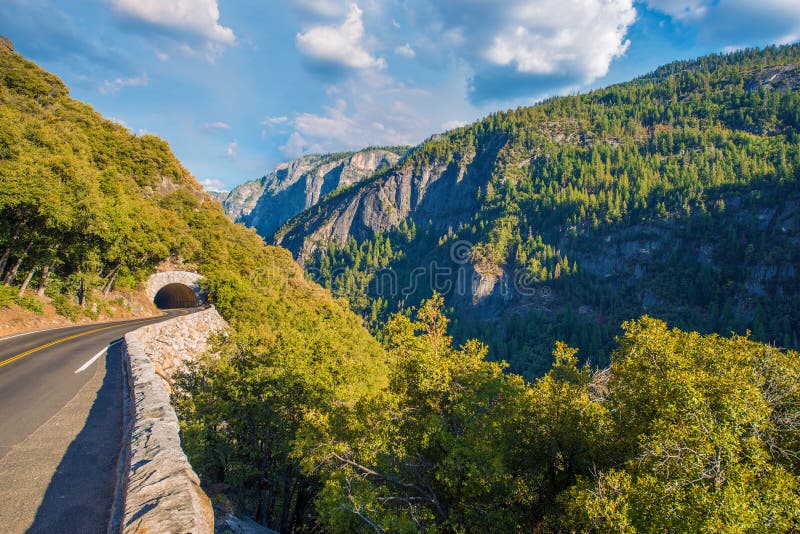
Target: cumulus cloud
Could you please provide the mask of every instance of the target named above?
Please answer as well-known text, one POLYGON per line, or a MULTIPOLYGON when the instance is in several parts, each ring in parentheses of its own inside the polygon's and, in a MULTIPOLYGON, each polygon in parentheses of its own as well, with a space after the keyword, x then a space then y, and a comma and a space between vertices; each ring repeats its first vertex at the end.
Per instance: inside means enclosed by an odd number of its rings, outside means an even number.
POLYGON ((490 0, 473 0, 467 10, 460 0, 410 0, 413 5, 416 26, 427 24, 426 34, 437 36, 436 40, 424 38, 421 43, 432 53, 440 53, 443 47, 458 59, 467 63, 472 73, 472 99, 479 102, 491 99, 501 99, 528 94, 533 98, 549 90, 559 90, 588 83, 606 74, 612 61, 625 53, 629 43, 626 37, 627 30, 636 20, 636 11, 631 0, 507 0, 501 3, 490 0))
POLYGON ((217 0, 111 0, 112 4, 120 14, 153 26, 193 33, 215 43, 230 45, 235 42, 235 35, 232 29, 221 25, 219 21, 220 14, 217 0))
MULTIPOLYGON (((429 91, 409 86, 388 76, 384 73, 371 70, 357 71, 353 78, 327 88, 332 102, 317 112, 298 113, 288 118, 281 133, 286 135, 284 144, 279 148, 285 158, 295 158, 303 154, 349 150, 378 145, 415 145, 432 134, 441 130, 441 125, 455 116, 464 116, 463 104, 467 88, 461 79, 445 79, 440 86, 429 91)), ((475 117, 480 113, 473 110, 475 117)))
POLYGON ((410 44, 406 43, 404 45, 398 46, 394 49, 395 54, 407 58, 413 58, 417 55, 415 51, 410 44))
POLYGON ((213 132, 220 131, 224 131, 231 130, 231 126, 225 122, 219 121, 211 122, 204 124, 202 128, 207 131, 211 131, 213 132))
POLYGON ((199 182, 206 191, 217 192, 225 192, 225 184, 221 180, 208 178, 210 179, 204 179, 199 182))
POLYGON ((98 88, 98 92, 105 95, 110 94, 114 94, 124 87, 133 86, 145 86, 150 82, 146 74, 141 76, 127 77, 118 77, 112 80, 104 80, 103 84, 98 88))
POLYGON ((296 48, 313 63, 329 69, 353 68, 351 69, 383 68, 387 65, 384 59, 373 56, 365 47, 365 30, 362 18, 363 12, 356 4, 350 4, 344 22, 339 25, 333 25, 323 24, 310 27, 307 31, 298 33, 296 37, 296 48))

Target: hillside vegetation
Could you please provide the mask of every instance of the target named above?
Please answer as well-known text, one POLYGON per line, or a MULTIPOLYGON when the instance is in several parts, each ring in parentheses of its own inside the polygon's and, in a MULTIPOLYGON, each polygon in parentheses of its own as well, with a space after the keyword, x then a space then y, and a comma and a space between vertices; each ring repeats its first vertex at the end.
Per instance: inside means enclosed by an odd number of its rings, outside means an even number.
POLYGON ((536 106, 496 113, 470 126, 431 139, 414 149, 399 165, 298 215, 278 232, 276 241, 294 252, 314 279, 344 297, 377 329, 397 307, 417 304, 438 289, 454 312, 456 339, 477 337, 490 345, 492 358, 509 360, 513 369, 533 378, 547 371, 554 341, 566 340, 597 364, 605 364, 622 321, 648 313, 681 328, 725 334, 750 330, 755 339, 794 349, 800 346, 800 143, 800 45, 712 56, 671 64, 635 80, 586 94, 550 99, 536 106))
POLYGON ((184 444, 204 479, 233 498, 237 509, 282 532, 667 532, 796 531, 800 526, 800 415, 800 355, 738 337, 726 338, 669 330, 664 323, 647 317, 625 324, 608 368, 596 370, 578 365, 575 350, 558 343, 551 370, 532 384, 485 359, 487 348, 476 340, 457 347, 448 333, 441 297, 435 296, 412 315, 398 314, 388 324, 381 337, 390 356, 389 385, 354 402, 339 402, 319 410, 318 389, 291 388, 304 368, 303 358, 291 353, 236 348, 182 375, 178 410, 185 424, 184 444), (275 459, 285 456, 300 459, 294 469, 275 459), (282 362, 293 362, 300 371, 287 373, 282 362))

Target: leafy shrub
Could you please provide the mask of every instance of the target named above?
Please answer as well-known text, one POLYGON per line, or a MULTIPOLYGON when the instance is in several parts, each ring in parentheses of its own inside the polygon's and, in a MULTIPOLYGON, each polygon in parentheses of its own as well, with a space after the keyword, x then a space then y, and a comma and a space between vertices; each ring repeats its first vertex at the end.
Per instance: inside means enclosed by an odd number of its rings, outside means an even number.
POLYGON ((0 309, 7 308, 11 305, 15 303, 17 292, 13 288, 6 286, 0 286, 0 309))
POLYGON ((16 303, 23 308, 37 314, 42 314, 44 310, 42 302, 36 297, 31 295, 24 295, 15 299, 16 303))
POLYGON ((54 296, 51 302, 58 314, 76 323, 81 316, 82 310, 80 306, 70 301, 68 297, 62 294, 54 296))
POLYGON ((38 314, 43 313, 43 304, 34 296, 30 295, 18 296, 18 288, 6 286, 0 286, 0 309, 9 307, 13 304, 16 304, 23 308, 38 314))

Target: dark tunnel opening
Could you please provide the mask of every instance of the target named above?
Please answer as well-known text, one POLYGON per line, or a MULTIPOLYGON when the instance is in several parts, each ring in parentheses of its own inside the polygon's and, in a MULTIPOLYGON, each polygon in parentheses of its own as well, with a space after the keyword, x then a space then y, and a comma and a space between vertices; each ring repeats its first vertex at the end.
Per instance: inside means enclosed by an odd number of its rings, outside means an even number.
POLYGON ((161 309, 169 309, 190 308, 198 305, 197 297, 192 289, 183 284, 177 283, 172 283, 161 288, 156 294, 154 298, 154 302, 157 307, 161 309))

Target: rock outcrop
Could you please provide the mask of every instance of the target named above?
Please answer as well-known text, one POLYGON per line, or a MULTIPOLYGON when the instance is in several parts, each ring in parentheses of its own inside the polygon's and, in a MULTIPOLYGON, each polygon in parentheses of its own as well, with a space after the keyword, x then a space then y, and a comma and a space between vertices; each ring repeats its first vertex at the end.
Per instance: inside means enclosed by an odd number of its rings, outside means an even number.
POLYGON ((338 189, 356 184, 370 177, 379 170, 392 168, 401 158, 406 149, 368 148, 357 152, 307 156, 279 165, 270 173, 259 180, 248 182, 237 187, 221 201, 226 212, 234 221, 243 223, 256 229, 261 236, 268 240, 288 220, 305 209, 315 205, 326 195, 338 189))
POLYGON ((365 183, 332 198, 325 199, 315 209, 306 211, 286 224, 275 236, 275 243, 290 249, 301 263, 319 244, 334 240, 344 243, 351 237, 359 241, 370 238, 379 233, 396 227, 408 219, 424 224, 431 223, 435 228, 446 231, 449 226, 460 224, 479 208, 479 204, 476 192, 487 183, 498 154, 506 142, 506 135, 502 134, 482 145, 478 153, 468 152, 455 154, 450 161, 432 160, 420 166, 408 161, 397 166, 379 179, 365 183))
POLYGON ((129 448, 121 463, 118 497, 114 514, 116 524, 111 530, 140 534, 160 532, 206 534, 214 534, 214 515, 210 500, 200 487, 200 482, 181 448, 178 419, 170 403, 166 369, 176 369, 186 360, 199 357, 207 348, 207 338, 213 332, 227 325, 214 308, 141 328, 125 336, 127 379, 130 396, 128 407, 129 448))

